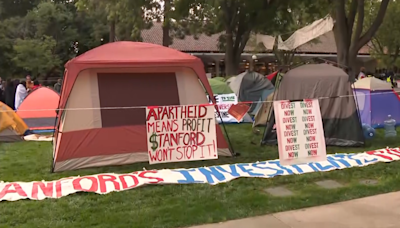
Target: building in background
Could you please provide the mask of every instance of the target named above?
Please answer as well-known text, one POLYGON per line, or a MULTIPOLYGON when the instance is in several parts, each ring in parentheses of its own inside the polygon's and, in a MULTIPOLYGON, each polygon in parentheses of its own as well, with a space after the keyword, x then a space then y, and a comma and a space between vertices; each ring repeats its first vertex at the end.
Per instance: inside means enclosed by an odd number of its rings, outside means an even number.
MULTIPOLYGON (((224 76, 225 71, 224 66, 224 57, 225 53, 218 49, 218 42, 219 34, 209 36, 202 34, 196 39, 192 36, 187 36, 183 39, 174 38, 170 47, 191 54, 200 58, 204 63, 206 72, 211 74, 213 76, 224 76)), ((308 43, 297 48, 295 55, 298 60, 305 61, 314 58, 319 58, 336 63, 337 54, 336 56, 337 51, 333 32, 329 32, 324 35, 319 37, 317 41, 308 43)), ((255 64, 255 68, 261 73, 266 74, 270 73, 278 69, 278 65, 274 53, 270 50, 259 52, 255 52, 255 47, 251 47, 251 45, 247 45, 241 57, 242 62, 240 68, 243 71, 250 68, 251 64, 255 64)), ((142 37, 144 42, 152 43, 162 45, 162 23, 155 23, 151 29, 142 31, 142 37)), ((366 46, 360 50, 358 57, 358 64, 357 68, 363 66, 367 68, 367 71, 376 72, 376 61, 369 55, 369 47, 366 46)))

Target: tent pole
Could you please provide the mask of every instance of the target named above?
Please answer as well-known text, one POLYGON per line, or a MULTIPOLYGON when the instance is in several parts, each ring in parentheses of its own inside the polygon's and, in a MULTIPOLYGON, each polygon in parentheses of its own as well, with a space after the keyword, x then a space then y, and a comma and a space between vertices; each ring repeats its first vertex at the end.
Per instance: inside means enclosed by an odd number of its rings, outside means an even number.
MULTIPOLYGON (((265 144, 263 143, 264 139, 268 133, 269 132, 272 130, 273 126, 275 123, 275 119, 274 114, 273 105, 272 103, 268 112, 268 117, 271 117, 268 119, 267 120, 267 125, 264 129, 263 137, 260 143, 261 145, 265 144), (272 120, 273 121, 271 124, 271 118, 272 120)), ((273 103, 276 99, 277 93, 281 83, 283 77, 281 74, 282 69, 280 69, 277 76, 276 76, 277 78, 275 84, 278 87, 275 87, 274 95, 272 101, 273 103)))
MULTIPOLYGON (((233 147, 228 133, 226 129, 225 124, 218 108, 216 109, 217 111, 219 119, 220 118, 223 130, 226 136, 227 141, 231 154, 233 157, 241 155, 238 153, 236 153, 233 147)), ((213 101, 214 109, 217 104, 216 102, 214 103, 213 101)), ((208 93, 208 97, 210 98, 210 96, 208 93)), ((203 86, 204 88, 204 85, 203 86)))
POLYGON ((226 136, 229 148, 231 152, 232 156, 234 156, 235 157, 240 155, 238 152, 237 154, 233 147, 228 133, 226 129, 225 124, 221 115, 219 111, 219 109, 217 112, 219 117, 221 121, 222 127, 226 136))

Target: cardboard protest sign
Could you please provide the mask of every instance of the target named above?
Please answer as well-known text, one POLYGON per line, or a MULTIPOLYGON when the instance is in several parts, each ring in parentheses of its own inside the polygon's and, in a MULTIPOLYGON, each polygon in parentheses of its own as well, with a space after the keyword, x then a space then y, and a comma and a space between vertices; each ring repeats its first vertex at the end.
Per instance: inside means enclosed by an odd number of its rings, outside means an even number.
POLYGON ((278 176, 309 173, 314 172, 323 172, 354 167, 361 167, 371 165, 380 162, 386 163, 400 160, 400 148, 387 148, 363 153, 328 155, 326 161, 296 165, 282 166, 278 160, 263 161, 251 163, 229 164, 206 167, 183 169, 174 169, 152 170, 141 171, 122 174, 109 173, 78 177, 69 177, 58 180, 50 181, 16 182, 0 182, 0 201, 15 201, 23 199, 40 200, 48 198, 59 198, 79 192, 90 192, 100 194, 106 194, 117 191, 123 191, 136 188, 147 185, 180 184, 197 184, 201 183, 215 185, 221 183, 225 183, 241 177, 264 178, 272 178, 278 176))
POLYGON ((240 104, 235 104, 230 107, 228 111, 229 114, 234 118, 239 121, 243 120, 244 116, 247 114, 250 109, 250 105, 243 103, 238 103, 240 104))
POLYGON ((318 100, 314 99, 315 100, 306 100, 297 102, 283 101, 274 101, 274 107, 279 153, 281 164, 286 165, 290 165, 304 163, 321 161, 326 160, 326 147, 320 108, 318 100))
POLYGON ((172 106, 146 107, 146 121, 147 141, 150 164, 176 162, 201 160, 218 159, 217 149, 216 130, 214 111, 214 105, 188 105, 186 106, 172 106))

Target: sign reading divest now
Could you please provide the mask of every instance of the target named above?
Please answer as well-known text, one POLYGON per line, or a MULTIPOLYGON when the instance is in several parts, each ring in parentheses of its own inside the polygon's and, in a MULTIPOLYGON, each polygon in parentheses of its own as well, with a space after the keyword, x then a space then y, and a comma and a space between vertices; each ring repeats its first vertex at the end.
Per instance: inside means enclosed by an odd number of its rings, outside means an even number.
POLYGON ((283 101, 275 101, 274 106, 277 134, 280 161, 282 165, 290 165, 303 163, 323 161, 326 160, 326 146, 319 103, 317 99, 312 100, 306 100, 297 102, 283 101))
POLYGON ((201 160, 218 159, 217 151, 216 128, 213 105, 188 105, 186 106, 172 106, 146 107, 146 122, 147 140, 149 159, 149 164, 188 161, 201 160))

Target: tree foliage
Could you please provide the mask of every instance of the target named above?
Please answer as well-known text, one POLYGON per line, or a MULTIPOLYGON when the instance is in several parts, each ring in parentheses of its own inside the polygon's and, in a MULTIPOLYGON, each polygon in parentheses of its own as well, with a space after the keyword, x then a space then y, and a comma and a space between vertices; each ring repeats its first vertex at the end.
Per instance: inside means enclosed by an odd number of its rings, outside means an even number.
MULTIPOLYGON (((379 66, 385 68, 400 67, 400 62, 398 58, 400 51, 400 1, 394 1, 387 10, 386 15, 384 21, 375 35, 372 39, 370 45, 369 45, 372 50, 374 57, 378 59, 379 66)), ((368 19, 366 24, 371 24, 372 22, 370 18, 376 18, 376 11, 371 11, 368 19)))
POLYGON ((40 39, 16 39, 14 46, 15 55, 12 60, 18 68, 20 67, 27 71, 31 72, 33 75, 37 75, 42 72, 47 72, 55 66, 60 65, 60 60, 58 56, 53 53, 57 43, 52 37, 48 36, 44 36, 40 39))
MULTIPOLYGON (((167 0, 0 0, 0 74, 1 78, 19 76, 26 73, 47 75, 55 73, 61 74, 64 64, 70 59, 104 43, 120 40, 142 41, 141 31, 150 28, 156 22, 162 22, 163 34, 162 42, 165 47, 172 44, 173 37, 182 38, 190 34, 196 38, 201 34, 219 34, 219 48, 225 54, 226 74, 231 75, 237 74, 241 55, 252 36, 256 34, 278 35, 283 34, 283 39, 287 38, 297 29, 329 13, 336 19, 334 32, 338 50, 338 59, 341 64, 350 66, 354 65, 355 57, 359 49, 373 38, 372 43, 378 48, 374 48, 376 55, 388 57, 386 65, 390 65, 394 55, 388 55, 387 53, 396 54, 398 49, 397 19, 399 1, 388 10, 389 17, 378 31, 390 0, 319 0, 167 0), (361 24, 363 29, 359 30, 361 24)), ((293 60, 293 53, 282 52, 275 49, 276 56, 281 64, 287 64, 293 60)))

